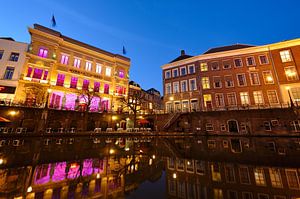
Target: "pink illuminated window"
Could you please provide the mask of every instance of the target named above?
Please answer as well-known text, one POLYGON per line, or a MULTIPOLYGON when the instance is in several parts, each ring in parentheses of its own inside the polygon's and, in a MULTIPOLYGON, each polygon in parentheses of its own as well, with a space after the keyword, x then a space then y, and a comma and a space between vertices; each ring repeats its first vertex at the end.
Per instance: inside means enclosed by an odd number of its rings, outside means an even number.
POLYGON ((91 71, 92 67, 92 63, 88 61, 86 63, 86 68, 84 68, 88 71, 91 71))
POLYGON ((83 82, 82 90, 83 89, 84 90, 88 90, 89 84, 89 80, 84 79, 83 82))
POLYGON ((63 74, 58 74, 57 79, 56 85, 59 86, 63 86, 64 84, 65 75, 63 74))
POLYGON ((77 58, 75 58, 74 61, 74 65, 76 68, 80 68, 80 66, 81 60, 77 58))
POLYGON ((125 74, 123 70, 120 70, 119 72, 119 76, 120 78, 124 78, 125 74))
POLYGON ((93 160, 91 159, 86 159, 86 161, 85 159, 83 163, 82 176, 87 176, 91 175, 93 171, 93 166, 92 168, 93 164, 93 160))
POLYGON ((100 86, 100 82, 94 82, 94 92, 99 92, 100 86))
POLYGON ((38 57, 39 56, 45 58, 47 58, 48 52, 48 50, 44 48, 40 48, 39 51, 38 57))
POLYGON ((61 64, 63 64, 67 65, 68 64, 69 56, 68 55, 64 55, 64 53, 61 57, 61 64))
POLYGON ((26 77, 31 77, 31 76, 33 69, 32 67, 28 67, 27 73, 26 77))
POLYGON ((48 72, 47 70, 44 71, 43 80, 47 80, 48 72))
POLYGON ((58 162, 60 163, 55 163, 54 168, 54 169, 52 177, 52 181, 55 182, 64 180, 66 176, 66 162, 58 162))
POLYGON ((35 68, 34 71, 32 78, 39 79, 43 78, 42 77, 43 71, 42 69, 35 68))
POLYGON ((77 88, 77 86, 78 78, 76 77, 71 77, 70 86, 70 88, 77 88))
POLYGON ((104 92, 105 94, 109 94, 109 84, 105 84, 104 87, 104 92))

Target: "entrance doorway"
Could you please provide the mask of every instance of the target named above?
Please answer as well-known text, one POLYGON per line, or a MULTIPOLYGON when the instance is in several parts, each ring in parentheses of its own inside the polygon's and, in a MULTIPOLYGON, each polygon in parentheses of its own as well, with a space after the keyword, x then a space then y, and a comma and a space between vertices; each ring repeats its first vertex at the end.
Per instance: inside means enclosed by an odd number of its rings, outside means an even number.
POLYGON ((238 133, 239 132, 238 123, 236 120, 229 120, 227 121, 228 125, 228 132, 233 133, 238 133))

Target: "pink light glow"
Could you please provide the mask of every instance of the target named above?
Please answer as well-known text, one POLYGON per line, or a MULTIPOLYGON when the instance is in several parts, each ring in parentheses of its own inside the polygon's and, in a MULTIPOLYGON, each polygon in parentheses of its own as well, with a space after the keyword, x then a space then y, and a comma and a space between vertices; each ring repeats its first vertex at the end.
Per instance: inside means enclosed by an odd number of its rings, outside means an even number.
POLYGON ((41 165, 37 166, 36 171, 35 169, 35 173, 34 184, 44 184, 49 182, 50 180, 50 164, 45 164, 47 165, 41 165))
POLYGON ((68 110, 75 110, 75 102, 77 98, 77 95, 75 94, 66 94, 66 98, 65 109, 68 110))
POLYGON ((28 67, 27 73, 26 77, 31 77, 31 76, 33 69, 32 67, 28 67))
POLYGON ((66 167, 66 162, 58 162, 60 163, 55 163, 54 172, 52 176, 52 181, 54 182, 61 181, 65 179, 66 171, 65 173, 66 167))
POLYGON ((91 159, 86 159, 85 161, 84 159, 83 165, 82 176, 88 176, 92 174, 93 172, 93 166, 92 168, 93 164, 93 160, 91 159))
POLYGON ((94 111, 92 112, 98 111, 99 107, 100 98, 98 97, 93 97, 91 103, 90 107, 90 111, 94 111))
POLYGON ((38 56, 45 58, 47 58, 48 52, 48 50, 43 48, 41 48, 40 47, 38 56))
POLYGON ((74 164, 70 167, 67 178, 69 179, 73 179, 79 177, 80 175, 80 169, 79 171, 80 165, 78 164, 74 164))
POLYGON ((62 101, 64 94, 63 92, 61 92, 55 91, 51 93, 50 100, 50 107, 53 108, 57 108, 57 109, 61 108, 62 102, 62 101))
POLYGON ((120 78, 124 78, 125 74, 124 76, 124 71, 122 70, 119 71, 119 76, 120 78))

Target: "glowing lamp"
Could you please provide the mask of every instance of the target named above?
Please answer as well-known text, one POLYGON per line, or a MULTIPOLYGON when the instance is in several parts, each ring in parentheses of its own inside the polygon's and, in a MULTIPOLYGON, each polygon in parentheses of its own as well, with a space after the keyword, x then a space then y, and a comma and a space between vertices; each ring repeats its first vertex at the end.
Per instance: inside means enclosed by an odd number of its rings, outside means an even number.
POLYGON ((73 169, 77 167, 77 163, 72 163, 70 167, 71 168, 73 169))
POLYGON ((28 193, 32 192, 32 186, 29 186, 27 189, 27 191, 28 193))
POLYGON ((172 176, 174 180, 175 179, 177 178, 177 174, 175 173, 174 172, 172 176))

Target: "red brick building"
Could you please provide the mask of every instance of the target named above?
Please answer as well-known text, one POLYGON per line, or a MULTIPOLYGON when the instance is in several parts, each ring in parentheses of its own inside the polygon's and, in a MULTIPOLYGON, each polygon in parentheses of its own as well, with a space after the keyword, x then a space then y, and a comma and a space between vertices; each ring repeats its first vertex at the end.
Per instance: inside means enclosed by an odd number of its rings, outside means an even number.
POLYGON ((221 110, 243 108, 269 108, 287 106, 290 101, 289 92, 292 99, 296 104, 300 99, 300 85, 298 72, 300 64, 300 39, 286 41, 262 46, 252 46, 239 44, 228 46, 213 48, 200 55, 194 56, 186 55, 183 50, 180 56, 169 63, 162 66, 163 71, 164 93, 164 101, 166 112, 185 112, 215 110, 221 110))

